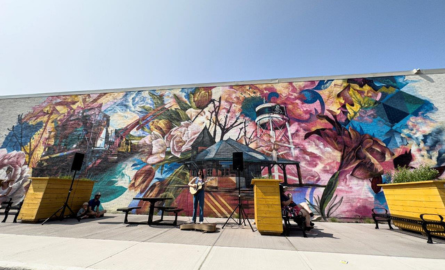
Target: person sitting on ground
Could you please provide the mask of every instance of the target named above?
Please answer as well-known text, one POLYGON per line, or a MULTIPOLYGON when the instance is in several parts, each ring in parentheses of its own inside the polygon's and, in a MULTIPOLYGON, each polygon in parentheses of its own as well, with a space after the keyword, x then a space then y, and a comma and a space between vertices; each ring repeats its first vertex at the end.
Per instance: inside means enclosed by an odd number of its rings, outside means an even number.
POLYGON ((80 222, 80 219, 84 219, 89 217, 88 212, 88 206, 89 206, 88 202, 85 202, 79 210, 77 214, 77 218, 80 222))
POLYGON ((310 209, 306 203, 296 204, 292 199, 292 194, 286 194, 285 192, 287 188, 286 186, 281 186, 280 184, 280 198, 282 206, 283 207, 289 207, 295 216, 296 215, 300 215, 304 217, 305 219, 306 230, 310 230, 314 228, 314 224, 311 221, 311 217, 315 215, 313 213, 310 209))
POLYGON ((106 210, 100 211, 99 206, 100 208, 100 200, 101 194, 102 193, 98 192, 94 195, 96 196, 88 202, 88 216, 93 217, 103 217, 106 212, 106 210))

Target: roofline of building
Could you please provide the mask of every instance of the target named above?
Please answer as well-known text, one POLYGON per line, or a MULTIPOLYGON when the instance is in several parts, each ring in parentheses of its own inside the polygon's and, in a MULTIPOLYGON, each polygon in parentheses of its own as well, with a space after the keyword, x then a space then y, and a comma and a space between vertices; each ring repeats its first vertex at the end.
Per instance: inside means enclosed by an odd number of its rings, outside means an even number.
POLYGON ((445 74, 445 68, 439 69, 415 69, 407 71, 386 72, 344 75, 322 76, 306 77, 271 79, 262 80, 242 81, 207 83, 158 86, 141 87, 125 88, 107 89, 97 90, 87 90, 63 92, 44 93, 0 96, 0 99, 30 98, 33 97, 44 97, 68 95, 97 94, 100 93, 110 93, 123 92, 136 91, 159 90, 166 90, 182 88, 205 87, 215 86, 216 87, 220 86, 235 85, 258 84, 272 84, 290 82, 313 81, 342 79, 365 78, 395 76, 424 76, 434 74, 445 74))

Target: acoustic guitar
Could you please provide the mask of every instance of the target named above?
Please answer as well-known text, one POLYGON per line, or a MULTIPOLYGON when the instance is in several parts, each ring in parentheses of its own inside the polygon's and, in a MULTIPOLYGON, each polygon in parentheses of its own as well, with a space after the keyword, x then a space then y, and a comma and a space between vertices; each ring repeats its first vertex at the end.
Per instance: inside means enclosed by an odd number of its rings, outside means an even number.
POLYGON ((212 179, 210 179, 206 180, 206 181, 202 183, 198 183, 196 187, 189 187, 189 190, 192 195, 195 195, 198 191, 202 189, 203 185, 210 181, 212 179))

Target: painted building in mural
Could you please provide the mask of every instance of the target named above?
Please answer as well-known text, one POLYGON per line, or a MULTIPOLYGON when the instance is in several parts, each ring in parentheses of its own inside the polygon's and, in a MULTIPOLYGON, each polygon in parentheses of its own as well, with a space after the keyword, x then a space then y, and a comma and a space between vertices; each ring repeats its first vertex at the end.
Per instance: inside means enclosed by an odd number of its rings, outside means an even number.
POLYGON ((2 113, 0 133, 0 174, 4 174, 8 165, 13 167, 12 196, 23 197, 30 183, 27 176, 70 176, 70 167, 74 153, 82 152, 87 155, 79 177, 94 179, 96 191, 101 191, 104 208, 111 211, 126 205, 143 207, 137 213, 146 213, 149 207, 142 202, 133 201, 133 197, 167 196, 173 198, 169 203, 185 209, 186 215, 191 215, 192 205, 187 183, 200 168, 210 180, 206 188, 205 217, 227 217, 237 204, 236 175, 231 162, 233 152, 244 151, 246 167, 240 178, 247 206, 252 204, 250 182, 254 177, 267 176, 287 181, 296 203, 306 202, 324 217, 358 218, 370 216, 372 207, 386 207, 385 197, 377 184, 388 182, 387 174, 399 166, 417 167, 421 165, 440 167, 445 164, 445 128, 444 124, 445 98, 442 93, 445 86, 445 69, 422 71, 418 74, 407 72, 354 76, 315 78, 189 86, 128 89, 47 96, 12 97, 0 99, 0 109, 2 113), (298 168, 300 168, 302 186, 299 181, 298 168), (278 162, 281 166, 269 166, 278 162))

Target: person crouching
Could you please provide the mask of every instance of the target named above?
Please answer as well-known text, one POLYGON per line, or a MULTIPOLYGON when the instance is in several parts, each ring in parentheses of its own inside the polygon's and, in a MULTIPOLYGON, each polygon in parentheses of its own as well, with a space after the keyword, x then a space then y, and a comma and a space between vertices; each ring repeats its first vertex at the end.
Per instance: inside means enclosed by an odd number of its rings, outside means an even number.
POLYGON ((106 210, 104 210, 100 211, 100 207, 99 209, 101 203, 100 200, 101 194, 102 193, 98 192, 94 195, 96 196, 88 202, 88 216, 93 217, 103 217, 106 212, 106 210))
POLYGON ((89 217, 88 212, 88 202, 85 202, 79 210, 77 214, 77 219, 80 221, 82 219, 88 218, 89 217))

